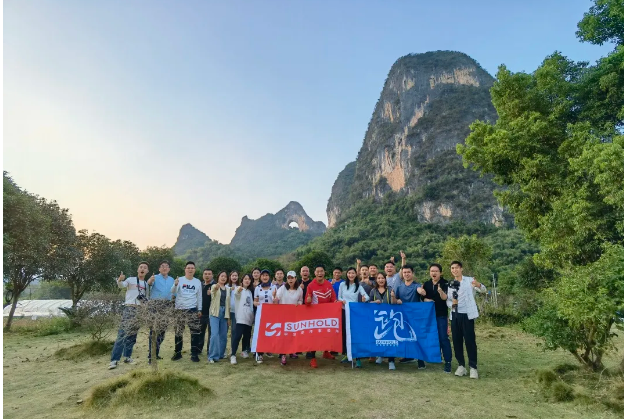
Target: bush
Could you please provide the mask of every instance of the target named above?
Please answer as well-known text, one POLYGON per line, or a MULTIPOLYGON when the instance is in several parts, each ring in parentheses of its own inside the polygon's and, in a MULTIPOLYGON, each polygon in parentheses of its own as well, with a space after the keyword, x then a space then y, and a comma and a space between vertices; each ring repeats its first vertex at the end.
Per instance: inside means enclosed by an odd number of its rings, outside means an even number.
POLYGON ((98 408, 110 405, 120 405, 124 404, 135 406, 142 404, 154 405, 155 404, 178 405, 196 403, 198 399, 203 399, 212 394, 211 390, 200 384, 197 379, 178 372, 169 371, 154 373, 143 370, 137 370, 128 374, 117 377, 103 384, 94 387, 85 402, 85 406, 98 408))
POLYGON ((88 332, 93 340, 99 341, 105 339, 110 334, 111 330, 116 324, 123 309, 123 302, 119 294, 99 293, 91 295, 89 300, 81 300, 75 308, 62 309, 67 315, 71 322, 72 327, 79 327, 88 332))
POLYGON ((484 318, 489 321, 495 326, 503 326, 515 324, 520 323, 522 319, 520 315, 509 310, 492 308, 489 308, 484 314, 484 318))
POLYGON ((58 358, 66 360, 77 360, 91 357, 95 357, 110 354, 115 343, 111 341, 101 341, 91 341, 79 344, 77 344, 67 348, 62 348, 56 351, 54 355, 58 358))

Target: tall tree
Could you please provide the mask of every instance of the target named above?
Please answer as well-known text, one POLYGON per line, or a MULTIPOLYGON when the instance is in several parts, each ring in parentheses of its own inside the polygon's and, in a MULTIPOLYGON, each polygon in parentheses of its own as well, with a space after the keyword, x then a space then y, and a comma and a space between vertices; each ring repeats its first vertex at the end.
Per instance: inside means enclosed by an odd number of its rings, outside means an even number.
POLYGON ((77 235, 71 251, 71 262, 63 276, 64 281, 69 285, 71 292, 72 306, 74 310, 78 303, 86 293, 95 290, 112 290, 116 288, 115 278, 122 272, 131 272, 138 262, 139 250, 133 243, 119 240, 113 242, 105 236, 96 232, 90 233, 86 230, 80 230, 77 235))
POLYGON ((67 255, 65 245, 70 238, 74 231, 70 216, 54 202, 49 202, 44 199, 31 194, 19 188, 10 176, 4 171, 3 176, 3 265, 5 282, 12 295, 12 305, 4 330, 10 330, 15 310, 19 297, 32 281, 36 279, 52 278, 60 274, 64 265, 64 259, 67 255))

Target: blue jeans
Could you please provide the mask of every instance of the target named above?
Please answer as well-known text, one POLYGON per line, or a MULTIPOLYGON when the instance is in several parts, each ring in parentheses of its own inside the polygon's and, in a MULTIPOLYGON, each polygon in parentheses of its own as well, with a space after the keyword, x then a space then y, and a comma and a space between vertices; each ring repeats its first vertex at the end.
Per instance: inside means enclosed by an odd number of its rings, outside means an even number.
POLYGON ((224 357, 227 344, 228 323, 225 317, 225 307, 221 306, 219 310, 219 317, 210 316, 210 327, 211 331, 208 358, 216 361, 224 357))
POLYGON ((111 355, 111 361, 118 361, 121 359, 122 355, 128 358, 132 356, 133 346, 135 345, 138 331, 139 330, 138 325, 135 321, 136 315, 136 307, 130 306, 126 306, 123 311, 122 318, 116 341, 111 355))
POLYGON ((450 363, 452 359, 452 353, 451 346, 448 334, 448 317, 444 316, 445 317, 436 317, 439 342, 442 351, 444 360, 446 363, 450 363))

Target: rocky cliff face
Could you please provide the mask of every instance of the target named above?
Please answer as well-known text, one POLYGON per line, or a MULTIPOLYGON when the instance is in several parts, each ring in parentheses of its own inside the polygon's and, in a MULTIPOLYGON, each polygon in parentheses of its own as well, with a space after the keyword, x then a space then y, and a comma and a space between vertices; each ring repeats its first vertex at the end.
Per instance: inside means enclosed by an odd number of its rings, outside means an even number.
POLYGON ((206 234, 197 229, 189 223, 187 223, 181 227, 177 240, 173 248, 174 252, 178 255, 183 255, 189 250, 204 246, 210 239, 206 234))
POLYGON ((461 52, 438 51, 405 56, 396 61, 390 71, 368 127, 362 147, 355 162, 349 163, 339 175, 333 187, 327 210, 329 226, 334 226, 344 212, 360 199, 370 197, 379 199, 391 191, 401 194, 418 196, 416 212, 421 222, 447 222, 454 218, 499 224, 503 221, 502 212, 493 195, 494 184, 487 178, 480 178, 478 174, 464 167, 455 150, 457 144, 463 142, 469 133, 469 126, 475 119, 494 121, 497 117, 488 91, 495 80, 471 58, 461 52))

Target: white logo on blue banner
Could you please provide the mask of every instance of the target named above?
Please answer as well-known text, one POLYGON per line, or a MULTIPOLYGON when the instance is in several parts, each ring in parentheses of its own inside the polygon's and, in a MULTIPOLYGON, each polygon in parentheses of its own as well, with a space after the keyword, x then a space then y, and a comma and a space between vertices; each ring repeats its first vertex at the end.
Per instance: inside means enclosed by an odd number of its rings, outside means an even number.
POLYGON ((374 329, 374 335, 377 345, 384 346, 398 346, 400 341, 401 342, 417 341, 416 333, 408 322, 404 320, 403 313, 392 310, 389 313, 385 310, 374 310, 375 321, 381 323, 374 329), (383 339, 391 330, 393 333, 394 339, 383 339), (407 332, 407 336, 401 336, 400 332, 404 333, 407 332))

